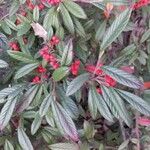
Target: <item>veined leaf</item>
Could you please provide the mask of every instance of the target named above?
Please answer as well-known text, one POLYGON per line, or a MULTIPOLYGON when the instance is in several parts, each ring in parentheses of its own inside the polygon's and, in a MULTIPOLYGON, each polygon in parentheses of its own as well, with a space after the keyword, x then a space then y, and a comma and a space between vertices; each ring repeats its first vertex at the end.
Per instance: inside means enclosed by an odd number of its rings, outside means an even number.
POLYGON ((55 124, 52 112, 49 110, 48 111, 46 114, 45 118, 47 122, 50 126, 55 127, 55 124))
POLYGON ((71 81, 68 86, 66 91, 66 95, 68 96, 73 94, 80 89, 83 85, 89 78, 89 74, 87 73, 80 75, 71 81))
POLYGON ((19 91, 17 90, 21 88, 21 85, 16 85, 16 86, 5 88, 4 89, 0 91, 0 99, 6 98, 8 96, 14 94, 12 93, 16 93, 16 91, 19 91))
POLYGON ((102 95, 109 108, 114 116, 118 119, 120 119, 119 113, 118 112, 112 101, 110 97, 110 95, 107 88, 105 86, 101 86, 102 91, 102 95))
POLYGON ((42 121, 42 119, 39 114, 38 112, 37 114, 36 114, 31 126, 31 134, 34 135, 36 133, 40 126, 42 121))
POLYGON ((10 8, 9 9, 9 16, 12 16, 13 15, 18 11, 19 7, 19 2, 17 1, 13 1, 10 8))
POLYGON ((0 49, 7 49, 8 44, 8 40, 6 36, 2 33, 0 33, 0 49))
POLYGON ((37 94, 38 86, 37 87, 36 85, 32 87, 23 95, 22 99, 18 105, 17 104, 16 111, 18 113, 20 113, 28 107, 32 101, 35 96, 36 92, 37 94))
POLYGON ((18 28, 17 36, 21 36, 25 34, 29 31, 31 27, 30 23, 25 22, 23 23, 22 23, 16 27, 18 28))
POLYGON ((61 62, 61 65, 70 65, 71 61, 72 63, 73 55, 73 46, 72 39, 70 39, 66 45, 63 51, 61 62))
POLYGON ((18 135, 18 139, 19 143, 23 150, 34 150, 30 140, 24 131, 20 126, 18 129, 18 133, 17 131, 18 135))
POLYGON ((28 74, 36 68, 38 67, 39 63, 31 63, 33 64, 28 64, 19 69, 16 74, 14 78, 17 79, 18 79, 28 74))
POLYGON ((5 141, 4 150, 14 150, 14 148, 12 144, 6 139, 5 141))
POLYGON ((57 81, 59 81, 65 77, 69 72, 69 68, 67 67, 61 67, 57 69, 53 72, 53 76, 52 74, 54 80, 57 81))
POLYGON ((33 20, 36 22, 38 22, 39 18, 39 10, 38 6, 35 6, 34 10, 33 11, 33 20))
POLYGON ((52 150, 79 150, 79 148, 77 144, 69 143, 55 143, 57 144, 53 144, 48 147, 52 150))
POLYGON ((59 130, 63 135, 68 137, 74 141, 78 141, 79 140, 78 137, 79 139, 78 135, 77 130, 73 121, 71 118, 61 105, 55 101, 53 101, 52 104, 52 110, 56 124, 59 130))
POLYGON ((60 4, 60 9, 64 24, 66 27, 70 32, 71 33, 73 34, 74 32, 74 25, 71 17, 67 9, 65 8, 63 4, 60 4))
POLYGON ((146 41, 150 36, 150 29, 148 29, 142 36, 141 41, 140 39, 140 43, 142 43, 146 41))
POLYGON ((26 63, 31 63, 35 62, 35 61, 32 56, 26 53, 15 51, 10 50, 8 51, 7 51, 10 56, 15 59, 26 63))
POLYGON ((39 112, 39 114, 42 118, 45 114, 46 116, 46 114, 53 99, 53 96, 51 94, 47 95, 47 96, 43 101, 40 107, 39 112))
POLYGON ((122 70, 112 67, 107 66, 103 66, 102 69, 105 73, 109 75, 114 79, 121 84, 122 84, 129 87, 137 89, 140 89, 142 86, 143 85, 141 81, 131 74, 128 73, 122 70))
POLYGON ((149 103, 145 101, 141 98, 133 94, 122 90, 116 89, 120 96, 124 98, 126 101, 132 105, 132 107, 136 109, 143 114, 147 115, 148 117, 150 114, 150 104, 149 103))
POLYGON ((0 114, 0 130, 3 130, 5 128, 9 121, 13 113, 15 106, 16 103, 18 98, 16 97, 17 98, 10 97, 12 98, 9 98, 3 107, 0 114))
POLYGON ((103 36, 105 32, 106 27, 106 23, 107 23, 105 19, 100 25, 97 31, 96 32, 95 38, 97 42, 99 42, 103 36))
POLYGON ((96 106, 101 115, 106 119, 111 122, 113 122, 113 117, 110 111, 110 110, 107 105, 105 101, 101 95, 97 93, 96 89, 97 88, 93 87, 92 86, 91 91, 93 103, 95 103, 96 106))
POLYGON ((110 99, 111 99, 113 103, 116 108, 116 110, 117 110, 120 117, 121 118, 122 118, 125 123, 129 126, 131 126, 132 122, 127 110, 125 106, 125 104, 121 98, 116 91, 112 88, 107 88, 108 93, 109 91, 110 99))
POLYGON ((12 29, 16 31, 18 30, 17 26, 10 20, 9 19, 5 19, 6 24, 12 29))
POLYGON ((73 119, 77 119, 79 115, 79 110, 76 104, 73 99, 69 98, 71 97, 66 96, 66 94, 63 88, 59 87, 57 87, 57 92, 59 97, 61 101, 61 103, 63 107, 73 119))
POLYGON ((64 1, 63 3, 69 11, 71 13, 75 16, 79 18, 86 19, 87 17, 83 9, 77 4, 72 1, 64 1))
POLYGON ((96 119, 97 113, 97 106, 95 98, 96 98, 94 94, 94 89, 91 87, 90 87, 88 95, 88 107, 91 115, 93 119, 96 119))
POLYGON ((112 24, 105 35, 102 41, 101 48, 101 50, 105 50, 115 39, 116 41, 116 39, 125 28, 128 22, 130 17, 131 11, 130 9, 127 9, 117 17, 116 18, 114 22, 112 24))
POLYGON ((8 67, 8 63, 3 60, 0 59, 0 68, 4 68, 8 67))

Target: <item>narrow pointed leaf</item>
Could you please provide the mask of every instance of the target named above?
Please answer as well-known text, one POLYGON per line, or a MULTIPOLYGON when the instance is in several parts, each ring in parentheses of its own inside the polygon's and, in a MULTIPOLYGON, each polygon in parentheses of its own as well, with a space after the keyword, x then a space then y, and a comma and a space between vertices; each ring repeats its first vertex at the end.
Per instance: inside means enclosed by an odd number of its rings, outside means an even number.
POLYGON ((8 63, 3 60, 0 59, 0 68, 4 68, 8 67, 8 63))
POLYGON ((64 109, 60 104, 54 101, 53 103, 52 101, 52 110, 56 124, 60 132, 65 136, 73 140, 74 141, 78 141, 79 139, 78 140, 78 135, 77 130, 73 121, 66 111, 64 109))
POLYGON ((106 33, 102 41, 101 48, 103 50, 105 50, 112 42, 116 40, 116 39, 125 28, 128 22, 130 17, 131 11, 130 9, 127 9, 117 17, 116 18, 115 20, 110 27, 106 33))
POLYGON ((18 139, 19 143, 23 150, 34 150, 30 140, 24 131, 21 127, 19 127, 17 132, 18 134, 18 139))
POLYGON ((46 114, 53 99, 53 96, 51 94, 47 95, 47 96, 43 101, 40 107, 39 112, 39 113, 42 118, 45 114, 46 116, 46 114))
POLYGON ((143 114, 147 115, 148 117, 150 114, 150 104, 141 98, 131 93, 121 90, 117 89, 117 91, 120 95, 122 97, 129 103, 133 106, 132 107, 136 109, 143 114))
POLYGON ((4 150, 14 150, 14 148, 12 144, 6 139, 5 141, 4 150))
POLYGON ((103 69, 103 71, 107 74, 111 76, 113 78, 118 82, 119 82, 119 83, 132 88, 139 89, 143 86, 142 82, 137 78, 131 74, 128 73, 124 71, 113 67, 105 66, 101 68, 103 69))
POLYGON ((80 89, 83 85, 89 78, 89 74, 87 73, 80 75, 71 81, 68 86, 66 91, 66 95, 68 96, 73 94, 80 89))
POLYGON ((28 74, 36 68, 38 67, 39 63, 32 63, 34 64, 29 64, 24 66, 18 70, 14 78, 17 79, 18 79, 28 74))
POLYGON ((3 130, 6 126, 10 120, 14 110, 15 106, 16 103, 18 98, 12 98, 14 97, 10 98, 9 98, 3 107, 0 114, 0 130, 3 130))

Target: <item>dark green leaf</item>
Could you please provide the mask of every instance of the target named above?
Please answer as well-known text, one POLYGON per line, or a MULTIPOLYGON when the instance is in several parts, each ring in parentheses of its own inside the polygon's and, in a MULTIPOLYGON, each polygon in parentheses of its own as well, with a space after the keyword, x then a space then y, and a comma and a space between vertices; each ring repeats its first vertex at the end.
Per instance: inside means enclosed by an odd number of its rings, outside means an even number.
POLYGON ((73 94, 81 88, 86 81, 88 81, 89 77, 89 74, 87 73, 83 74, 82 74, 77 77, 70 82, 68 86, 66 91, 66 95, 68 96, 73 94))

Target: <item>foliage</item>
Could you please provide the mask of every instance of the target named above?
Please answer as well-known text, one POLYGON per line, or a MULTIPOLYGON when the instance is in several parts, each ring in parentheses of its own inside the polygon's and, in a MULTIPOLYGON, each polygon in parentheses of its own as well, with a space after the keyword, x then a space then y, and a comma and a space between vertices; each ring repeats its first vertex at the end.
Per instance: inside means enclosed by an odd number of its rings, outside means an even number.
MULTIPOLYGON (((8 14, 0 20, 0 70, 5 71, 2 80, 0 88, 0 128, 1 132, 0 143, 1 148, 6 150, 21 149, 30 150, 34 149, 71 150, 84 150, 97 149, 102 150, 116 147, 120 150, 126 149, 128 146, 133 150, 136 144, 139 150, 138 119, 141 115, 150 116, 150 104, 146 97, 144 88, 148 87, 142 82, 146 80, 146 76, 145 71, 149 76, 150 64, 149 60, 150 48, 150 22, 145 19, 146 23, 140 24, 135 16, 140 12, 145 18, 149 18, 150 8, 146 2, 139 1, 130 3, 125 0, 121 0, 116 2, 111 0, 84 0, 80 2, 71 0, 14 0, 8 14), (137 135, 126 135, 126 129, 135 129, 137 135), (122 130, 123 139, 120 138, 118 126, 122 130), (144 29, 139 26, 142 24, 144 29), (112 131, 117 128, 117 131, 112 131)), ((145 120, 140 119, 139 124, 142 125, 149 124, 149 120, 145 120)))

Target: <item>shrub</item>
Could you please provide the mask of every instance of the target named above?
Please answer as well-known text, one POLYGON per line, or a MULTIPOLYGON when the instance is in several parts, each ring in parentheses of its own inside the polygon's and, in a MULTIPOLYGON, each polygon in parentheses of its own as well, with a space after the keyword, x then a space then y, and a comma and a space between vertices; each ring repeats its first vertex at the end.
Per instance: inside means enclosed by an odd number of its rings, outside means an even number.
POLYGON ((146 20, 144 31, 140 28, 140 24, 134 16, 138 16, 137 13, 141 13, 147 19, 149 10, 148 1, 141 0, 134 3, 125 0, 116 2, 112 1, 90 0, 77 1, 67 0, 22 0, 18 1, 14 0, 12 3, 9 14, 2 18, 0 23, 1 33, 0 37, 2 50, 1 55, 0 66, 1 70, 5 70, 1 82, 2 84, 0 94, 1 102, 0 124, 1 134, 1 145, 5 150, 14 149, 18 150, 23 149, 27 150, 38 149, 66 150, 109 149, 119 145, 124 141, 119 150, 124 149, 133 139, 135 135, 127 136, 125 129, 132 129, 136 124, 137 148, 140 150, 138 125, 139 113, 148 116, 150 115, 150 103, 142 99, 141 95, 144 89, 142 71, 147 71, 149 67, 148 59, 150 30, 147 25, 148 21, 146 20), (121 127, 123 140, 120 140, 119 132, 118 127, 121 127), (117 129, 116 134, 112 134, 111 127, 117 129), (133 119, 136 114, 136 119, 133 119))

